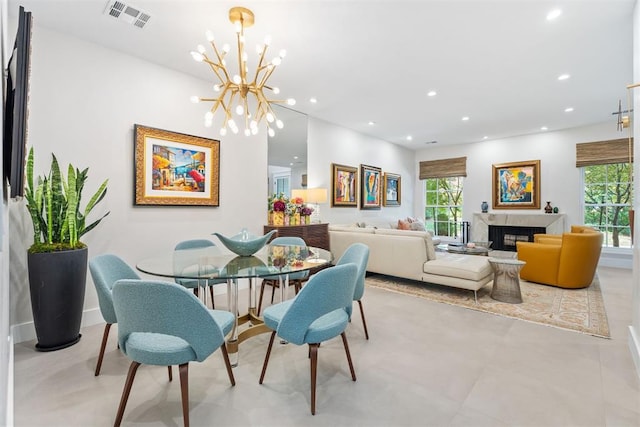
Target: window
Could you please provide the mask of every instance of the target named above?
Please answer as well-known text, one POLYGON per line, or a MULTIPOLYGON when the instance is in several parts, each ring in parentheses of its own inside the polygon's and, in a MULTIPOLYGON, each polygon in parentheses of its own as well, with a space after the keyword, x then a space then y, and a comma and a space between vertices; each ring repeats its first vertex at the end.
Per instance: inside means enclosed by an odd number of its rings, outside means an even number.
POLYGON ((595 227, 604 233, 604 247, 610 247, 631 248, 631 241, 629 219, 629 212, 631 205, 630 163, 614 163, 608 164, 586 166, 582 168, 584 193, 583 206, 583 212, 584 224, 595 227))
POLYGON ((445 178, 431 178, 425 179, 425 224, 426 228, 438 236, 445 236, 458 237, 462 218, 463 188, 463 177, 447 177, 445 178))
POLYGON ((279 173, 281 174, 273 174, 273 187, 272 192, 277 195, 283 193, 289 197, 290 193, 290 177, 291 177, 290 173, 285 174, 279 173))

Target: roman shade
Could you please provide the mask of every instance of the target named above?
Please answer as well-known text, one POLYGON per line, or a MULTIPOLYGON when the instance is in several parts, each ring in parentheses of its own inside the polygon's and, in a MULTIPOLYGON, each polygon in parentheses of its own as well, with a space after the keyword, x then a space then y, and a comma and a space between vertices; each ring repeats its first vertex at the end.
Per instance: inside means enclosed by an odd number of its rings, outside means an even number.
POLYGON ((628 138, 620 139, 576 144, 576 167, 582 167, 596 165, 619 163, 624 163, 629 162, 630 156, 633 163, 633 137, 630 143, 628 138))
POLYGON ((419 164, 419 179, 439 178, 467 176, 466 167, 466 157, 460 157, 456 158, 451 158, 438 160, 422 161, 419 164))

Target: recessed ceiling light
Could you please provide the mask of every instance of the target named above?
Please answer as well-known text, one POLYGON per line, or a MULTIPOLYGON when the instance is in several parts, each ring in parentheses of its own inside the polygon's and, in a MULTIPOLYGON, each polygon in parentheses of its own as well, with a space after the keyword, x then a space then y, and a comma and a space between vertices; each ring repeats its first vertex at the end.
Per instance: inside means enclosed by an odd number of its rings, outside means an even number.
POLYGON ((468 121, 469 119, 469 117, 468 116, 464 116, 463 118, 462 116, 462 121, 468 121))
POLYGON ((570 75, 568 74, 560 74, 562 75, 558 76, 558 80, 563 81, 561 80, 566 80, 570 78, 570 75))
POLYGON ((293 163, 290 163, 290 166, 293 166, 293 163))
POLYGON ((554 20, 559 17, 562 13, 562 10, 560 9, 553 9, 547 14, 546 19, 550 21, 554 20))
POLYGON ((567 112, 573 112, 574 110, 574 108, 572 107, 568 107, 567 109, 566 107, 564 111, 567 112))
POLYGON ((488 136, 484 136, 483 139, 483 140, 487 140, 489 137, 488 136))
POLYGON ((311 97, 309 101, 312 103, 315 103, 313 104, 317 103, 317 99, 315 97, 311 97))
POLYGON ((437 93, 435 90, 430 90, 427 94, 427 96, 432 97, 438 94, 437 93))
POLYGON ((409 134, 406 138, 407 141, 412 141, 413 139, 414 138, 410 135, 409 134))
POLYGON ((296 160, 298 159, 298 156, 295 156, 293 157, 295 161, 296 160))
POLYGON ((374 123, 376 122, 370 121, 369 120, 368 125, 372 126, 376 124, 374 123))
POLYGON ((548 127, 547 126, 543 126, 539 129, 543 131, 549 130, 548 129, 548 127))

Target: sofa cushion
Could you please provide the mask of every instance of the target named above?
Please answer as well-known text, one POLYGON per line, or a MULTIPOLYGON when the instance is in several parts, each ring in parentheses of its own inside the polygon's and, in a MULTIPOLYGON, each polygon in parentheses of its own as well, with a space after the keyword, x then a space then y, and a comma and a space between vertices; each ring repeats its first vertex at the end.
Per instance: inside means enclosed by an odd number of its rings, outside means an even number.
POLYGON ((379 229, 375 230, 376 234, 389 235, 394 235, 414 237, 421 237, 424 239, 427 251, 427 256, 428 260, 432 260, 436 259, 436 254, 431 232, 427 231, 400 230, 390 229, 379 229))
POLYGON ((492 269, 488 261, 488 257, 482 256, 467 255, 451 254, 442 254, 436 259, 425 262, 423 266, 423 271, 429 274, 453 277, 475 281, 479 281, 492 273, 492 269))
POLYGON ((329 225, 329 230, 332 231, 340 231, 356 233, 365 233, 372 234, 376 231, 375 230, 374 228, 364 228, 347 226, 335 225, 329 225))

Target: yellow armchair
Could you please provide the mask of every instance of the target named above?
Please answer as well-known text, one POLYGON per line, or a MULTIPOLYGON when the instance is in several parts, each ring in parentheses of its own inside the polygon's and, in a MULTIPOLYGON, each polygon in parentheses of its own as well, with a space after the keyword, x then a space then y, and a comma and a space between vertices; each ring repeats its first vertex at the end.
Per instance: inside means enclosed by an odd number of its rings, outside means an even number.
POLYGON ((581 288, 588 287, 593 281, 601 251, 603 239, 602 233, 590 227, 582 226, 572 226, 570 232, 559 235, 538 234, 534 236, 534 242, 517 242, 518 259, 526 262, 520 272, 520 277, 524 280, 565 288, 581 288))

